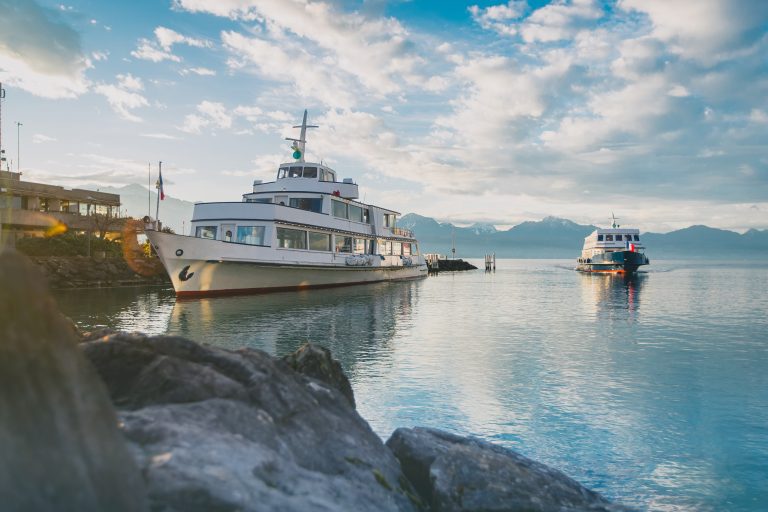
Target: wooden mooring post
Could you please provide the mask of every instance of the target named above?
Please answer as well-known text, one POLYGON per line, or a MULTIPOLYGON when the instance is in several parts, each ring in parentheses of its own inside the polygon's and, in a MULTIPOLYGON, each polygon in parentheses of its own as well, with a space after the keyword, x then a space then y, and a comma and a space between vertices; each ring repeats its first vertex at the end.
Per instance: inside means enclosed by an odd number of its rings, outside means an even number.
POLYGON ((486 254, 485 257, 485 271, 487 272, 491 272, 491 271, 495 272, 496 268, 496 258, 495 253, 491 253, 493 254, 486 254))

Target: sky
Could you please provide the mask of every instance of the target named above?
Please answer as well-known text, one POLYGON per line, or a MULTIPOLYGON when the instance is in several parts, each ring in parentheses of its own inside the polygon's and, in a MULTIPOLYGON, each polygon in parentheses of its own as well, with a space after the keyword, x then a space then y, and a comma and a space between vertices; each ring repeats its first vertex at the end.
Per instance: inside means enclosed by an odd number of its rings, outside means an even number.
POLYGON ((310 123, 320 125, 308 133, 307 160, 323 162, 359 183, 363 201, 462 225, 479 222, 505 227, 553 215, 585 224, 607 225, 612 211, 625 225, 659 233, 698 224, 741 231, 768 227, 768 0, 605 0, 470 2, 448 0, 174 0, 96 1, 0 0, 0 80, 7 96, 2 101, 2 145, 13 171, 19 164, 25 179, 68 186, 117 186, 155 182, 158 161, 162 161, 166 195, 191 201, 239 201, 255 179, 274 180, 278 163, 291 161, 290 137, 307 108, 310 123))

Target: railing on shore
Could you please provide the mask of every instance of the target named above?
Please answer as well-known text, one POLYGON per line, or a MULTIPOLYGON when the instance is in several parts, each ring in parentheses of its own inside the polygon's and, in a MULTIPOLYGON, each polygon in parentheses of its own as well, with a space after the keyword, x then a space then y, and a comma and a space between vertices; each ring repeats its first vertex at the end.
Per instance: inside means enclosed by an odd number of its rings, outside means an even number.
POLYGON ((486 254, 485 257, 485 271, 487 272, 491 272, 491 271, 495 272, 496 268, 496 258, 495 253, 491 253, 493 254, 486 254))

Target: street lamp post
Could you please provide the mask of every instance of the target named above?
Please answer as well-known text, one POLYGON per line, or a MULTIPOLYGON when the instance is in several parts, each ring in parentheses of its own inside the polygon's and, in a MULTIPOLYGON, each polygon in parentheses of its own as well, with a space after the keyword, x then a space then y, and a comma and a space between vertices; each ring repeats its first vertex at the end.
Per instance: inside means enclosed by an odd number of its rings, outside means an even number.
POLYGON ((24 125, 22 123, 17 121, 16 123, 17 125, 17 172, 20 172, 20 127, 24 125))

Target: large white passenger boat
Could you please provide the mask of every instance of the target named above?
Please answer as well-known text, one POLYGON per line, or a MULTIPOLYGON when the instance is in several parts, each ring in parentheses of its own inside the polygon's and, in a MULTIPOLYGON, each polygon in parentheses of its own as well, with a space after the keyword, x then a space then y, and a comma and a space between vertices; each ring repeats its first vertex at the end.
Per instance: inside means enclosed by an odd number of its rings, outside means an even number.
POLYGON ((622 228, 616 223, 616 219, 612 214, 612 221, 611 228, 599 228, 586 237, 581 256, 577 261, 577 270, 584 272, 601 272, 624 273, 630 274, 636 272, 639 267, 651 263, 644 253, 645 248, 641 243, 638 229, 629 228, 622 228))
POLYGON ((427 276, 427 266, 412 232, 396 227, 398 212, 359 202, 358 185, 348 178, 338 181, 334 170, 321 163, 304 162, 308 114, 305 110, 299 139, 291 139, 294 162, 281 164, 274 182, 253 181, 253 192, 244 194, 240 202, 195 203, 190 234, 180 235, 147 229, 146 234, 169 274, 178 297, 187 297, 276 291, 338 286, 417 278, 427 276))

